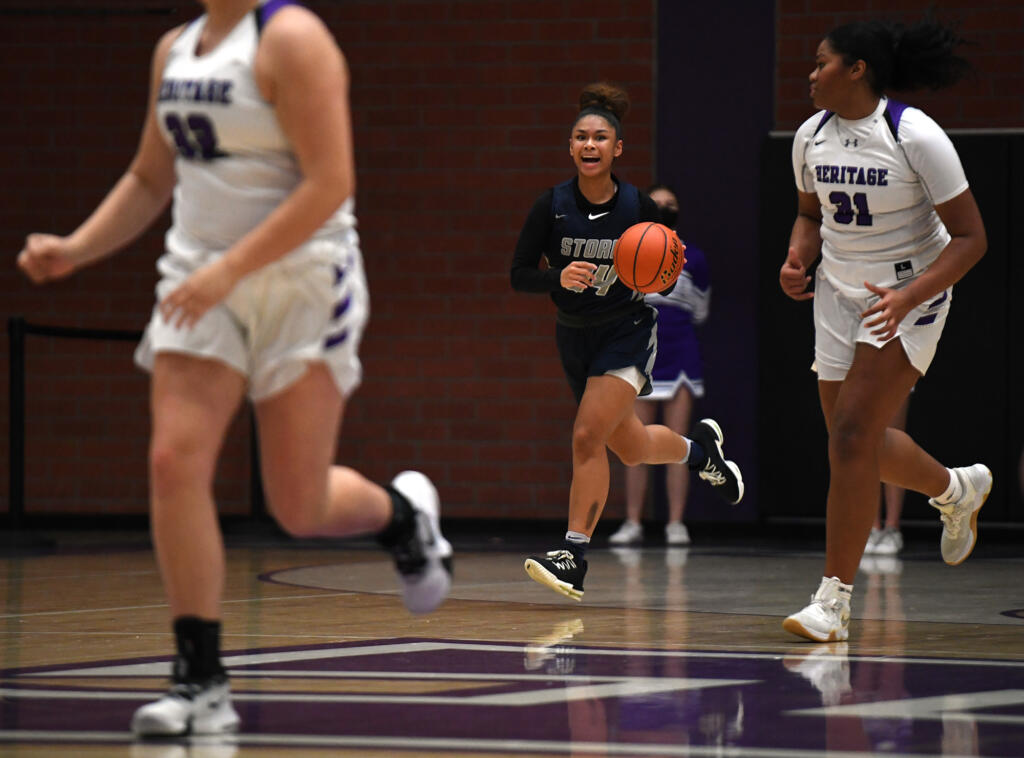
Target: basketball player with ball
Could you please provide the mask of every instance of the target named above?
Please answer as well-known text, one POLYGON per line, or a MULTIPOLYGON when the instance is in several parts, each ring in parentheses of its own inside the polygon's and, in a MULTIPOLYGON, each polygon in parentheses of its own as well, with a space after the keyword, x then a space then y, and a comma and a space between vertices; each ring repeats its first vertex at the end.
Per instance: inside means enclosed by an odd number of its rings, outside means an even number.
POLYGON ((610 491, 607 449, 611 449, 625 465, 654 464, 688 465, 733 505, 741 500, 744 490, 739 466, 723 457, 723 431, 713 419, 703 419, 688 438, 660 424, 644 425, 635 413, 635 399, 651 392, 651 372, 657 349, 656 310, 644 302, 644 292, 659 292, 672 288, 684 261, 684 248, 673 231, 659 224, 660 212, 653 200, 613 174, 613 161, 623 152, 622 120, 629 107, 628 93, 614 85, 602 81, 585 86, 579 98, 579 111, 570 130, 569 152, 577 173, 573 178, 544 192, 533 206, 520 233, 511 265, 511 285, 517 291, 549 294, 557 309, 556 340, 563 368, 578 405, 572 433, 573 476, 570 491, 568 528, 562 546, 543 555, 527 557, 524 568, 532 579, 572 599, 581 601, 587 565, 585 553, 610 491))

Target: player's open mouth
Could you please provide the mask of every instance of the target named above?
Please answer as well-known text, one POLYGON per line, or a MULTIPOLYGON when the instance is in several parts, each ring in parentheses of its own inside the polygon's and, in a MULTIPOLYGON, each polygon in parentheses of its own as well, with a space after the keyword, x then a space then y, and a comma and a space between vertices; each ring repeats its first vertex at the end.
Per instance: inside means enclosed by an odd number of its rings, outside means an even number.
POLYGON ((581 159, 582 162, 589 163, 599 163, 601 158, 593 156, 583 156, 581 159))

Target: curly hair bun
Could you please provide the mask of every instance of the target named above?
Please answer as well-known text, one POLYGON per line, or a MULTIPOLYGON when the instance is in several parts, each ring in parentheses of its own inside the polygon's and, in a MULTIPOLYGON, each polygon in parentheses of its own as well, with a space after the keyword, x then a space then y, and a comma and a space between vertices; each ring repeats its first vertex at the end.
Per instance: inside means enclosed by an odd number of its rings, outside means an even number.
POLYGON ((582 89, 579 98, 579 110, 582 111, 588 108, 595 108, 607 111, 621 121, 629 110, 630 102, 628 95, 624 89, 612 83, 602 81, 589 84, 582 89))

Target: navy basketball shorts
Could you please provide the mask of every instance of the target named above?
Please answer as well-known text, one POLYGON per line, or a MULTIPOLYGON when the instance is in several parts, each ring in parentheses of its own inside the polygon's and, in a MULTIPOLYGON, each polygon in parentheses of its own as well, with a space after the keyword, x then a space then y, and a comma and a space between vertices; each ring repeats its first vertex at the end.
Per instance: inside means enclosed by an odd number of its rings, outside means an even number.
POLYGON ((651 391, 651 374, 657 351, 657 313, 653 307, 648 307, 625 317, 593 326, 571 327, 556 322, 556 341, 563 368, 577 403, 581 401, 588 378, 634 367, 639 374, 638 395, 648 395, 651 391))

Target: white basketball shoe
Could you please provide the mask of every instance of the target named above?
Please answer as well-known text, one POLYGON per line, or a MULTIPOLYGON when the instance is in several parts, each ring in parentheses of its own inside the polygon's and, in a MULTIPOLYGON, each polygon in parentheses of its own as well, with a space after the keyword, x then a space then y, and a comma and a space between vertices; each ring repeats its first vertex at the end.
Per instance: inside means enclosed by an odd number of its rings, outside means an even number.
POLYGON ((820 586, 811 599, 811 603, 801 611, 786 618, 783 623, 783 628, 790 633, 818 642, 829 642, 844 641, 848 639, 848 630, 852 585, 843 584, 837 577, 823 577, 820 586))
POLYGON ((424 474, 414 471, 405 471, 398 474, 391 482, 391 486, 407 499, 414 512, 417 526, 408 540, 401 541, 391 548, 402 586, 404 603, 410 612, 418 614, 431 612, 441 604, 449 593, 451 584, 453 550, 450 542, 442 536, 439 525, 440 503, 436 488, 424 474))
POLYGON ((135 735, 142 737, 161 737, 189 735, 236 733, 240 724, 240 718, 231 703, 228 678, 219 675, 203 683, 174 683, 163 697, 138 709, 132 719, 131 728, 135 735))
POLYGON ((957 476, 962 486, 962 495, 957 501, 947 504, 939 504, 933 497, 928 503, 939 510, 944 527, 941 539, 941 553, 945 562, 950 565, 959 565, 971 554, 977 540, 977 523, 978 513, 991 491, 993 480, 990 470, 982 464, 975 464, 971 466, 952 469, 953 475, 957 476))

